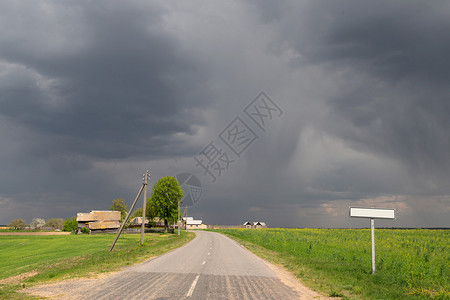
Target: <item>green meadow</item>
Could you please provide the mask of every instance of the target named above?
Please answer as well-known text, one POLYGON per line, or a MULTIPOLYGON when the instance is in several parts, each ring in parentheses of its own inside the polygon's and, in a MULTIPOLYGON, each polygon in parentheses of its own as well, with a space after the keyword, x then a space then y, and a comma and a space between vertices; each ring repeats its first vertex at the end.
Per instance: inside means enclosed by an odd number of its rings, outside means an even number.
POLYGON ((108 251, 113 241, 115 236, 110 234, 98 235, 37 236, 30 235, 26 236, 0 236, 0 299, 25 299, 29 297, 16 291, 27 286, 52 280, 85 276, 118 270, 122 267, 138 263, 178 247, 192 239, 195 234, 183 231, 180 237, 175 234, 167 234, 149 233, 145 234, 145 242, 143 246, 140 245, 140 234, 125 234, 121 235, 112 252, 108 251), (16 281, 13 277, 19 278, 16 281))
POLYGON ((284 266, 291 271, 307 285, 330 296, 355 299, 450 299, 450 230, 401 230, 375 229, 376 259, 376 273, 371 275, 371 250, 370 229, 230 229, 228 230, 215 230, 233 238, 255 253, 268 260, 284 266))

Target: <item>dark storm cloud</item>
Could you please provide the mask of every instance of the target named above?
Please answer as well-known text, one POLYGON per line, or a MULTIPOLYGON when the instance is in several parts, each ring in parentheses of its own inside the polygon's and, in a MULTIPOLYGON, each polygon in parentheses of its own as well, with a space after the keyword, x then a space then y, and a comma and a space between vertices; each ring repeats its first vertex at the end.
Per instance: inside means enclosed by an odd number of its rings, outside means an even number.
MULTIPOLYGON (((195 127, 205 122, 196 110, 207 107, 208 93, 200 88, 208 75, 200 70, 202 63, 185 51, 177 38, 165 30, 163 19, 168 10, 158 3, 110 1, 98 2, 43 1, 29 2, 14 1, 0 3, 0 146, 1 171, 0 176, 0 223, 6 223, 17 216, 30 220, 34 217, 69 217, 80 211, 94 209, 106 209, 113 198, 131 196, 135 186, 114 182, 115 176, 126 174, 123 170, 106 170, 101 161, 128 159, 131 165, 134 160, 153 160, 167 156, 185 155, 197 150, 193 145, 183 145, 183 140, 196 133, 195 127)), ((147 164, 136 169, 148 168, 147 164)), ((139 172, 135 179, 139 181, 139 172)))
POLYGON ((321 125, 325 130, 346 140, 358 149, 396 158, 403 161, 416 172, 448 178, 450 139, 449 135, 450 91, 448 84, 450 80, 450 61, 447 56, 450 51, 450 40, 447 33, 450 32, 449 3, 445 1, 416 2, 408 1, 380 1, 363 4, 356 1, 343 1, 327 2, 311 1, 297 5, 299 10, 292 9, 289 17, 281 20, 286 39, 301 55, 299 61, 300 65, 310 64, 323 66, 331 73, 340 73, 349 79, 343 81, 343 85, 327 102, 331 110, 329 121, 321 125), (291 30, 296 17, 296 30, 291 30))
MULTIPOLYGON (((278 140, 284 137, 291 142, 257 149, 261 154, 248 157, 249 165, 255 167, 254 178, 242 192, 251 205, 270 206, 277 197, 281 202, 298 203, 305 207, 333 210, 328 204, 372 199, 371 205, 398 205, 402 210, 411 205, 412 214, 418 215, 421 209, 417 199, 432 203, 434 195, 443 195, 448 207, 450 152, 450 120, 450 91, 448 85, 450 78, 450 62, 447 57, 450 49, 448 34, 450 30, 449 5, 446 1, 417 2, 405 1, 380 1, 362 4, 356 1, 338 1, 330 2, 306 1, 271 3, 254 1, 250 13, 257 11, 258 21, 275 31, 271 45, 264 50, 280 56, 288 46, 291 52, 290 66, 294 71, 311 70, 312 77, 319 69, 322 75, 310 88, 321 92, 326 98, 308 101, 323 101, 324 113, 298 116, 304 121, 291 122, 302 134, 296 138, 294 132, 287 130, 278 140), (320 134, 307 138, 300 150, 292 151, 293 140, 301 144, 301 137, 307 127, 320 134), (297 178, 280 177, 285 171, 288 163, 299 161, 297 178), (383 202, 383 195, 405 195, 396 198, 391 202, 383 202), (254 198, 251 192, 256 190, 265 190, 254 198), (262 158, 266 168, 260 167, 262 158), (305 162, 312 158, 311 164, 305 162)), ((446 209, 441 209, 440 222, 444 222, 446 209)), ((304 101, 297 104, 308 109, 304 101)), ((275 142, 272 137, 267 144, 275 142)), ((293 111, 291 106, 286 112, 293 111)))
POLYGON ((35 4, 29 7, 27 3, 3 11, 10 14, 4 22, 12 21, 13 26, 3 26, 2 50, 0 56, 1 61, 23 67, 12 80, 9 74, 4 77, 11 82, 2 88, 0 107, 1 114, 10 120, 27 127, 35 133, 39 144, 44 138, 44 144, 64 153, 75 153, 95 157, 121 158, 142 153, 152 154, 161 153, 161 147, 174 142, 167 139, 171 134, 180 133, 193 134, 192 126, 199 121, 191 116, 188 110, 203 102, 200 98, 193 98, 192 88, 205 79, 204 75, 197 71, 194 59, 182 52, 181 45, 161 28, 164 9, 156 5, 129 6, 121 2, 98 2, 90 4, 67 2, 57 2, 47 9, 45 3, 35 4), (60 23, 67 13, 71 16, 66 23, 60 23), (35 9, 42 14, 37 18, 35 9), (59 28, 56 32, 48 29, 59 28))
POLYGON ((411 86, 408 93, 402 92, 398 94, 394 93, 392 88, 388 93, 381 91, 372 99, 368 101, 360 101, 366 95, 348 95, 344 98, 337 99, 331 104, 340 118, 334 121, 341 126, 334 127, 332 132, 352 142, 355 148, 367 151, 384 154, 405 162, 412 170, 425 174, 430 173, 440 177, 447 177, 450 166, 450 158, 448 154, 450 143, 448 130, 450 123, 447 116, 450 111, 450 102, 447 94, 436 91, 425 91, 411 86), (416 91, 420 96, 415 96, 416 91))
POLYGON ((356 0, 327 2, 319 1, 303 1, 291 4, 287 8, 283 5, 285 13, 279 21, 283 26, 285 39, 306 57, 305 62, 322 64, 330 61, 342 68, 346 66, 358 66, 377 74, 385 80, 394 81, 414 78, 433 85, 437 83, 443 84, 450 75, 450 61, 441 59, 450 51, 450 42, 448 38, 448 32, 450 28, 450 22, 448 18, 449 3, 445 1, 379 1, 362 4, 356 0))

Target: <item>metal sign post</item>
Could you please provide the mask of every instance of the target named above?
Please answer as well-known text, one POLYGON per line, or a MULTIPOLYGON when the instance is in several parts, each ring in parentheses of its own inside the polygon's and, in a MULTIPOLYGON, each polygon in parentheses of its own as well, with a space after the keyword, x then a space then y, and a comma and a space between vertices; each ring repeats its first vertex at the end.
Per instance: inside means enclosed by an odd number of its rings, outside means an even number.
POLYGON ((371 223, 371 245, 372 263, 372 274, 375 274, 375 241, 374 230, 375 228, 374 223, 374 219, 372 218, 370 219, 371 223))
POLYGON ((374 219, 395 219, 395 209, 389 209, 367 208, 363 208, 349 207, 349 216, 359 218, 370 218, 371 222, 371 241, 372 263, 372 274, 375 274, 375 243, 374 230, 375 228, 374 223, 374 219))

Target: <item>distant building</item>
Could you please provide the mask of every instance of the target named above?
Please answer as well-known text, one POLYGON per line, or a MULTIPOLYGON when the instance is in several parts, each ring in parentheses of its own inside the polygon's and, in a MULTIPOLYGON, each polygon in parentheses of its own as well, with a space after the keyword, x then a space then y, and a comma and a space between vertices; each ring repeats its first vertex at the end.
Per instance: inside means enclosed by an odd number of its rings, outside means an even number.
MULTIPOLYGON (((157 217, 156 217, 152 219, 152 223, 151 221, 150 223, 148 219, 145 219, 145 226, 148 227, 164 227, 164 219, 161 219, 157 217)), ((142 217, 134 217, 130 222, 130 226, 133 227, 138 227, 142 226, 142 217)))
POLYGON ((258 228, 267 228, 267 226, 265 222, 258 221, 256 222, 249 222, 247 221, 240 227, 243 228, 253 229, 258 228))
POLYGON ((252 223, 251 223, 247 221, 248 222, 246 222, 242 225, 246 228, 252 228, 252 223))
POLYGON ((202 220, 195 220, 191 217, 183 217, 183 219, 186 223, 186 229, 207 229, 207 225, 205 224, 203 224, 202 220))
MULTIPOLYGON (((133 218, 130 222, 130 226, 142 226, 142 219, 144 218, 140 217, 137 217, 133 218)), ((147 219, 145 219, 145 225, 149 224, 149 220, 147 219)))
POLYGON ((267 226, 265 222, 261 222, 260 221, 256 222, 253 222, 253 227, 256 228, 267 228, 267 226))
POLYGON ((78 226, 77 233, 79 233, 83 227, 90 229, 92 234, 93 231, 98 232, 107 232, 116 231, 120 226, 121 211, 92 211, 88 213, 78 213, 77 218, 78 226))

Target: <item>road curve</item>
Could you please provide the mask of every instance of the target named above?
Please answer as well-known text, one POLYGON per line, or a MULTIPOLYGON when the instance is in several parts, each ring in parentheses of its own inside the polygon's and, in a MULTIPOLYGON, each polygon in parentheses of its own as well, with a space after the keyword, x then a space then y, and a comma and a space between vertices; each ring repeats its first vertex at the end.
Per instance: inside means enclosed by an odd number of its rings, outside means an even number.
POLYGON ((284 284, 273 270, 262 260, 229 238, 217 233, 199 231, 196 238, 187 244, 173 251, 105 278, 99 280, 94 284, 79 284, 78 288, 62 287, 55 288, 52 296, 59 295, 66 299, 162 299, 283 299, 311 299, 312 293, 304 294, 284 284))

